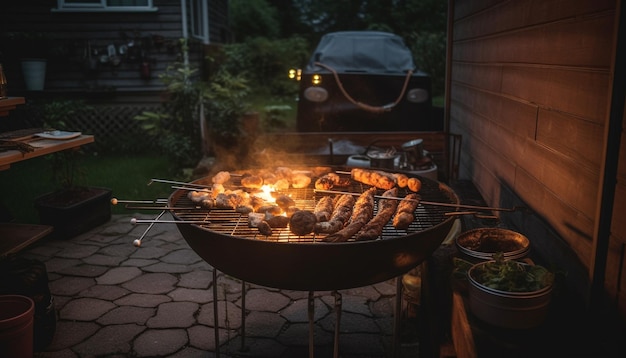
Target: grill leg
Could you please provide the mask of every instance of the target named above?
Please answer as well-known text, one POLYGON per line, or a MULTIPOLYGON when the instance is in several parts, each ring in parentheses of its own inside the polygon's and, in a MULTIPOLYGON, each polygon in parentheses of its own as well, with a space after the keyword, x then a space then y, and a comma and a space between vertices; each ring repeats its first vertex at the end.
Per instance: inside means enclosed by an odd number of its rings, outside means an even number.
POLYGON ((392 338, 392 357, 398 357, 399 336, 401 325, 401 319, 402 297, 402 293, 403 287, 401 277, 396 277, 396 293, 394 309, 394 322, 392 338))
POLYGON ((219 331, 218 308, 218 302, 217 279, 217 269, 213 267, 213 295, 214 321, 214 327, 215 351, 215 357, 218 358, 220 357, 220 348, 219 331))
POLYGON ((314 291, 309 291, 308 298, 308 309, 309 331, 309 358, 314 358, 314 302, 314 291))
POLYGON ((335 299, 334 309, 336 314, 335 329, 334 335, 333 358, 339 358, 339 345, 340 327, 340 323, 342 308, 342 294, 337 291, 333 291, 333 295, 335 299))

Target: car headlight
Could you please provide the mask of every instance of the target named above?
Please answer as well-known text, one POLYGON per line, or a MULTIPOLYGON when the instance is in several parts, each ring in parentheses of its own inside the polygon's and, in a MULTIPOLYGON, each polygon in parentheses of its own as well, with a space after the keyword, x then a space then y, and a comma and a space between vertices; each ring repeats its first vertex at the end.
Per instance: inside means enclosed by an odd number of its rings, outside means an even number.
POLYGON ((328 99, 328 91, 323 88, 319 87, 309 87, 305 89, 304 93, 304 97, 308 100, 312 102, 323 102, 328 99))
POLYGON ((406 96, 407 101, 414 103, 422 103, 427 101, 429 97, 429 94, 427 90, 419 88, 415 88, 410 90, 409 90, 406 96))

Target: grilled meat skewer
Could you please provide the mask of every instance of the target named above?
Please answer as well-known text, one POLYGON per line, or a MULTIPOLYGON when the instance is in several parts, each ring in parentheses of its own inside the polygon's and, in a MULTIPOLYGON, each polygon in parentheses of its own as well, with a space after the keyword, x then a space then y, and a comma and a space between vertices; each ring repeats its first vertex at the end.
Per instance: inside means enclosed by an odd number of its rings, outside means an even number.
POLYGON ((372 219, 374 211, 374 203, 375 205, 374 195, 376 191, 376 187, 372 187, 361 194, 355 202, 353 211, 349 223, 344 228, 337 232, 326 237, 323 241, 340 242, 344 242, 348 240, 362 228, 366 224, 372 219))
POLYGON ((349 220, 352 214, 355 203, 355 200, 353 196, 349 194, 343 194, 338 198, 333 210, 333 212, 329 220, 325 222, 317 222, 314 228, 314 232, 330 234, 337 232, 343 228, 349 220))
POLYGON ((410 193, 399 203, 393 220, 393 226, 397 229, 407 229, 411 223, 414 219, 414 212, 418 206, 420 197, 417 193, 410 193))
POLYGON ((381 235, 384 227, 394 214, 398 206, 398 200, 392 199, 398 195, 398 188, 392 188, 383 193, 381 198, 378 202, 378 208, 376 216, 365 225, 355 236, 355 240, 372 240, 381 235), (390 197, 390 199, 385 199, 385 197, 390 197))
POLYGON ((316 217, 318 222, 324 222, 329 221, 333 212, 334 205, 334 201, 333 197, 329 196, 324 196, 318 201, 313 211, 316 217))

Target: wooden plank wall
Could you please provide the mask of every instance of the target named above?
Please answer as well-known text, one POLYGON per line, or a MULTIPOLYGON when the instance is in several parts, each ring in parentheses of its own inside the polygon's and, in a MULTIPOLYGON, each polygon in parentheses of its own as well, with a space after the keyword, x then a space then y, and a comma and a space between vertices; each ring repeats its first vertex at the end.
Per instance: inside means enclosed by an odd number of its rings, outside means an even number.
MULTIPOLYGON (((547 0, 543 1, 523 0, 516 1, 494 0, 458 0, 450 2, 452 27, 451 64, 449 91, 450 132, 461 134, 463 138, 460 178, 472 180, 490 205, 497 206, 504 202, 503 194, 510 190, 539 216, 564 244, 588 270, 593 261, 594 230, 605 141, 604 127, 608 119, 617 0, 547 0)), ((626 238, 626 224, 615 221, 606 285, 614 297, 618 294, 619 285, 617 281, 622 265, 619 255, 626 238)), ((626 169, 621 165, 615 212, 617 217, 624 212, 626 169)), ((557 246, 542 242, 545 238, 539 237, 534 240, 546 256, 558 257, 561 253, 548 251, 557 246)), ((524 226, 529 223, 513 218, 512 223, 518 230, 539 231, 524 226)), ((620 158, 626 158, 623 140, 620 158)))
MULTIPOLYGON (((11 32, 34 31, 48 34, 51 44, 66 49, 53 58, 49 59, 45 90, 51 92, 67 92, 76 96, 83 92, 89 92, 105 94, 112 92, 124 94, 130 93, 145 94, 151 92, 155 101, 159 99, 158 93, 165 87, 158 76, 178 57, 178 40, 182 37, 181 8, 181 0, 154 0, 154 5, 159 10, 154 12, 95 12, 91 13, 73 12, 56 12, 50 10, 56 5, 56 1, 40 0, 24 0, 3 2, 3 8, 0 12, 1 32, 11 32), (131 42, 137 48, 142 45, 151 70, 149 78, 142 77, 141 72, 142 61, 140 57, 132 58, 126 55, 116 67, 111 62, 99 63, 96 70, 88 69, 87 46, 103 55, 108 45, 115 45, 118 50, 121 45, 130 46, 131 42)), ((227 0, 210 1, 216 8, 215 13, 210 12, 210 31, 213 43, 220 41, 225 33, 227 8, 227 0)), ((16 54, 9 49, 2 53, 5 71, 12 89, 17 90, 24 88, 20 65, 16 54)), ((195 44, 189 60, 200 65, 202 50, 200 44, 195 44)), ((125 100, 118 97, 113 100, 125 100)))

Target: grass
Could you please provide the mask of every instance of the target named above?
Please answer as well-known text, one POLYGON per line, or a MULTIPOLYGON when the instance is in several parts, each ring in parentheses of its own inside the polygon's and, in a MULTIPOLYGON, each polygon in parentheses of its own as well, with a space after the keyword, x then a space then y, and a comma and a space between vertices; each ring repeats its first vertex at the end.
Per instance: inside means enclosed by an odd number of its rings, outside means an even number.
MULTIPOLYGON (((165 158, 152 155, 130 156, 119 155, 101 156, 94 156, 86 155, 82 163, 82 169, 85 174, 82 182, 90 186, 106 187, 112 189, 114 198, 129 200, 152 200, 160 198, 167 198, 172 191, 169 184, 157 183, 147 186, 150 179, 155 178, 175 180, 169 164, 165 158)), ((4 189, 0 203, 16 223, 38 224, 38 215, 33 203, 36 198, 48 192, 54 191, 58 186, 53 181, 50 157, 38 157, 26 161, 14 163, 9 170, 0 171, 0 186, 4 189)), ((131 213, 121 205, 112 206, 113 214, 131 213)))

